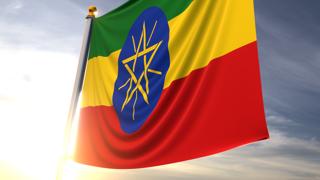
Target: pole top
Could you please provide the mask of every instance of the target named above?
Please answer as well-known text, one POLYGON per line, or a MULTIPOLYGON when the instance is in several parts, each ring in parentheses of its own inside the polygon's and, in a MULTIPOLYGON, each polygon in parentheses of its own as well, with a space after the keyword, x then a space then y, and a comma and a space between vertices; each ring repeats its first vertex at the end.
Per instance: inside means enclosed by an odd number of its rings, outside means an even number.
POLYGON ((88 9, 88 17, 95 17, 97 13, 97 9, 96 6, 89 6, 88 9))

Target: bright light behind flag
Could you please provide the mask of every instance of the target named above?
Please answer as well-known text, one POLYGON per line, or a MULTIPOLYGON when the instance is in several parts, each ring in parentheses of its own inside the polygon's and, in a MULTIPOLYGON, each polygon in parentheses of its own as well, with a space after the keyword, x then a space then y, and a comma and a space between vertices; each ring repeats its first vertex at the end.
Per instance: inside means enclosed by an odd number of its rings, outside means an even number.
POLYGON ((45 180, 55 179, 58 156, 61 154, 64 128, 66 122, 68 107, 70 100, 76 67, 77 67, 77 57, 72 54, 40 51, 36 50, 25 50, 19 51, 7 50, 0 50, 1 57, 0 62, 0 80, 1 84, 0 93, 0 140, 1 144, 0 153, 0 179, 8 179, 13 180, 20 179, 45 180))
POLYGON ((94 14, 97 18, 99 14, 99 11, 95 11, 94 14))

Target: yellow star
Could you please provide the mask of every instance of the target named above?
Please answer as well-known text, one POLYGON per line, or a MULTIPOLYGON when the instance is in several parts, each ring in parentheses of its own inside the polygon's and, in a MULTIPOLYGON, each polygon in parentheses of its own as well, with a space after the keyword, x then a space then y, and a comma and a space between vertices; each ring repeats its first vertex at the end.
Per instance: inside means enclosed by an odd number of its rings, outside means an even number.
POLYGON ((149 68, 149 67, 153 60, 157 52, 163 41, 161 41, 153 45, 148 47, 149 44, 152 37, 157 24, 157 20, 154 25, 151 33, 147 42, 146 27, 144 22, 138 45, 136 48, 135 38, 132 35, 132 41, 135 54, 121 61, 127 71, 130 75, 130 78, 117 90, 120 90, 125 87, 126 87, 129 82, 129 86, 126 93, 126 97, 122 105, 122 112, 124 108, 128 104, 135 94, 135 100, 133 106, 133 110, 132 117, 134 121, 135 107, 138 96, 138 92, 140 92, 145 102, 149 105, 148 93, 149 95, 149 84, 148 73, 154 73, 152 74, 162 75, 162 72, 149 68), (139 76, 136 76, 135 71, 136 64, 139 57, 143 57, 143 61, 144 67, 143 71, 139 76), (145 88, 140 84, 144 77, 145 83, 145 88), (147 54, 153 52, 148 60, 147 58, 147 54), (132 67, 129 66, 128 63, 133 61, 132 67), (143 46, 141 49, 141 45, 143 46))

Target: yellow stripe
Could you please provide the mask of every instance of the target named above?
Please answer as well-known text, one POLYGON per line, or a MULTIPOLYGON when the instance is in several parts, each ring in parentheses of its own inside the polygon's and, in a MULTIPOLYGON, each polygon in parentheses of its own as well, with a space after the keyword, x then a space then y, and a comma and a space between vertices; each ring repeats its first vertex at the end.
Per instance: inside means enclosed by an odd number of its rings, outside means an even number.
MULTIPOLYGON (((170 35, 169 47, 170 57, 170 66, 165 81, 164 88, 167 88, 175 80, 185 77, 193 71, 200 68, 206 67, 211 60, 226 54, 236 49, 252 42, 256 40, 255 23, 254 18, 253 0, 194 0, 188 8, 180 15, 169 21, 170 35)), ((118 66, 117 61, 120 53, 120 49, 107 57, 96 57, 91 59, 88 63, 83 91, 82 107, 102 105, 111 106, 114 84, 117 77, 118 66)))
POLYGON ((117 60, 119 56, 120 50, 114 53, 107 57, 95 57, 88 61, 82 92, 82 98, 81 105, 82 107, 91 106, 101 105, 112 106, 112 98, 114 83, 116 80, 118 71, 118 67, 117 60))

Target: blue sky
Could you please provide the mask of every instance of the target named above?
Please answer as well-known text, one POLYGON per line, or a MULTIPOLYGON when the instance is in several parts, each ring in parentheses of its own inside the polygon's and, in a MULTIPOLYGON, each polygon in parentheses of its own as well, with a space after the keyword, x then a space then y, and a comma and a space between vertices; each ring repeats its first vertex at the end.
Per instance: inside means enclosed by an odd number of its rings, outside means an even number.
POLYGON ((267 2, 260 1, 256 1, 256 12, 261 66, 262 72, 265 101, 266 108, 271 111, 278 113, 299 124, 301 126, 292 127, 285 129, 295 136, 307 138, 319 137, 319 125, 320 107, 317 102, 320 98, 320 81, 318 81, 320 73, 319 54, 320 38, 319 34, 320 30, 320 24, 318 21, 320 14, 316 11, 320 4, 314 0, 306 2, 296 1, 284 1, 280 2, 271 0, 267 2))
MULTIPOLYGON (((263 91, 267 120, 272 139, 225 152, 217 155, 171 165, 139 170, 112 170, 88 167, 72 163, 67 166, 68 178, 73 179, 104 179, 108 177, 112 179, 161 179, 165 178, 178 179, 320 179, 320 79, 320 23, 319 0, 313 0, 303 1, 299 0, 255 0, 255 10, 263 91)), ((48 165, 54 161, 50 153, 59 151, 58 147, 61 141, 78 58, 82 40, 84 21, 88 5, 95 4, 102 14, 118 6, 125 1, 110 0, 106 1, 46 0, 39 1, 33 0, 14 0, 8 1, 0 0, 0 52, 0 140, 1 144, 0 153, 0 177, 16 180, 21 179, 42 179, 38 172, 42 171, 45 178, 50 174, 54 177, 55 167, 48 165)))

